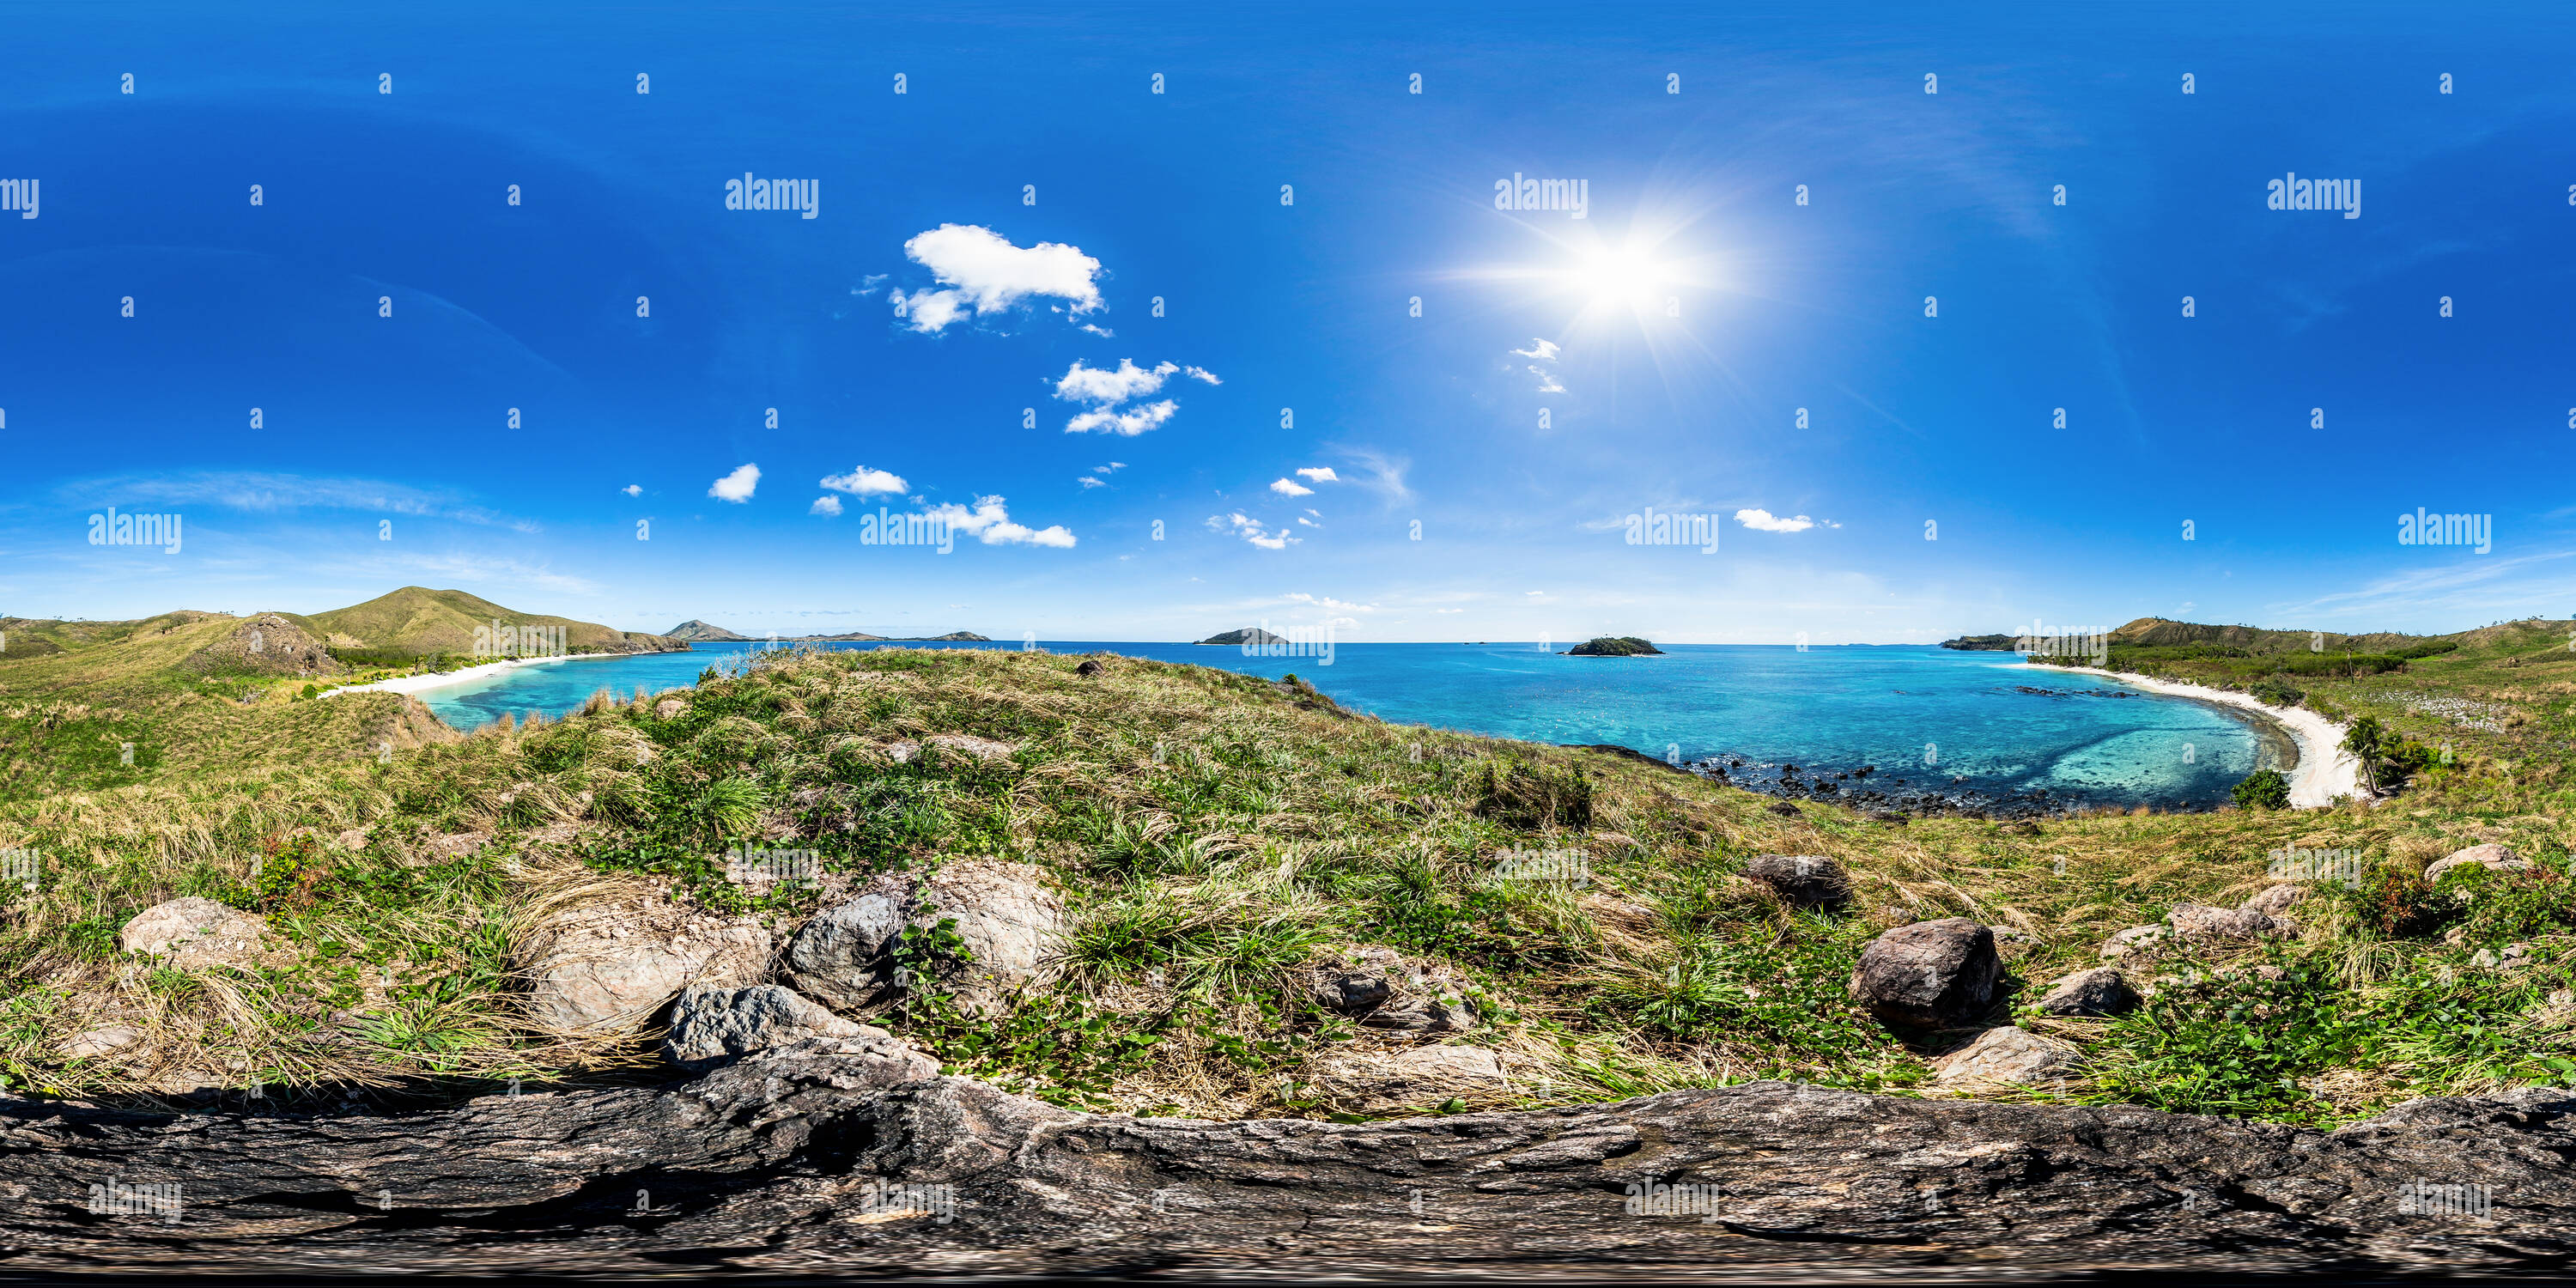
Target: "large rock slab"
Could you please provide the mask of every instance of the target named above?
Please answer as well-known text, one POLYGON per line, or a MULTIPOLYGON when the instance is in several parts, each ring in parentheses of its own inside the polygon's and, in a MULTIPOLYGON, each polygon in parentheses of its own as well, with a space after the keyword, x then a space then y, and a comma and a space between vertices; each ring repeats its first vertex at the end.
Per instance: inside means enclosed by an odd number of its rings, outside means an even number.
MULTIPOLYGON (((855 1024, 788 989, 769 984, 733 989, 700 985, 685 990, 676 1003, 664 1047, 665 1056, 684 1069, 698 1072, 748 1053, 814 1038, 864 1038, 893 1041, 884 1031, 855 1024)), ((928 1073, 936 1073, 935 1061, 928 1073)))
POLYGON ((2034 1085, 2063 1080, 2073 1074, 2080 1065, 2081 1055, 2073 1046, 2042 1037, 2012 1025, 1982 1031, 1970 1044, 1935 1061, 1939 1082, 1950 1087, 1997 1083, 2034 1085))
POLYGON ((785 968, 796 988, 838 1009, 857 1012, 884 1002, 912 981, 899 980, 895 950, 905 929, 951 921, 970 958, 939 981, 970 1009, 992 1009, 1012 990, 1040 978, 1065 929, 1064 905, 1033 866, 990 859, 974 859, 943 864, 916 890, 914 874, 889 873, 810 920, 790 944, 785 968))
POLYGON ((765 974, 773 943, 769 932, 755 920, 727 918, 682 909, 656 898, 574 908, 550 917, 531 934, 523 951, 531 984, 526 1014, 536 1027, 564 1034, 594 1036, 639 1026, 692 984, 740 988, 765 974))
POLYGON ((1874 939, 1863 953, 1849 985, 1850 995, 1884 1023, 1898 1030, 1972 1026, 1991 1007, 2002 968, 1991 929, 1969 918, 1944 918, 1891 929, 1874 939))
POLYGON ((227 966, 249 966, 259 961, 267 949, 265 919, 210 899, 187 897, 160 903, 134 916, 120 929, 119 944, 123 951, 164 958, 169 966, 182 970, 199 970, 227 966))
POLYGON ((1131 1274, 1142 1263, 1166 1277, 1489 1277, 1598 1279, 1609 1269, 1665 1280, 1925 1282, 2069 1277, 2097 1269, 2237 1280, 2255 1272, 2368 1278, 2555 1273, 2576 1250, 2576 1102, 2564 1089, 2526 1088, 2491 1099, 2424 1099, 2335 1132, 2108 1107, 1906 1099, 1767 1082, 1544 1110, 1345 1124, 1300 1119, 1220 1122, 1085 1115, 815 1040, 754 1054, 684 1085, 485 1097, 454 1107, 379 1115, 140 1114, 57 1103, 0 1102, 0 1191, 10 1202, 13 1274, 416 1275, 766 1276, 1131 1274), (181 1220, 87 1212, 90 1185, 180 1184, 181 1220), (1637 1198, 1689 1183, 1707 1210, 1660 1214, 1637 1198))
POLYGON ((1357 1112, 1378 1113, 1428 1110, 1454 1098, 1477 1097, 1502 1092, 1506 1086, 1504 1072, 1495 1051, 1469 1046, 1430 1045, 1386 1053, 1349 1051, 1319 1062, 1316 1077, 1337 1104, 1357 1112))

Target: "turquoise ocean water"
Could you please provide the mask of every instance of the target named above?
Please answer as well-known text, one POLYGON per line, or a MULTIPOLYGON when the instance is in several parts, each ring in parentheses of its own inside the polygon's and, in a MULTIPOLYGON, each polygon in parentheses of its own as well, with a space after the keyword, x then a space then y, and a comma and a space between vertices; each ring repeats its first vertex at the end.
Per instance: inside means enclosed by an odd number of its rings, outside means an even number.
MULTIPOLYGON (((1844 800, 1861 790, 2005 807, 2021 804, 2205 807, 2224 801, 2229 787, 2257 767, 2287 767, 2286 742, 2249 715, 2209 704, 2151 695, 2102 678, 2021 667, 2017 656, 1913 646, 1795 647, 1676 645, 1660 658, 1576 658, 1521 644, 1344 644, 1323 657, 1248 657, 1238 647, 1057 641, 1038 646, 1059 654, 1097 651, 1218 667, 1273 678, 1294 672, 1351 708, 1384 719, 1550 743, 1609 743, 1707 769, 1713 762, 1745 785, 1780 791, 1783 765, 1796 765, 1791 794, 1812 794, 1819 770, 1844 800), (1865 766, 1875 769, 1866 779, 1833 779, 1865 766)), ((690 653, 590 659, 528 667, 420 695, 446 723, 469 730, 511 714, 561 716, 605 686, 622 695, 687 687, 709 666, 739 666, 757 645, 702 645, 690 653)), ((932 647, 1018 648, 1000 643, 932 647)))

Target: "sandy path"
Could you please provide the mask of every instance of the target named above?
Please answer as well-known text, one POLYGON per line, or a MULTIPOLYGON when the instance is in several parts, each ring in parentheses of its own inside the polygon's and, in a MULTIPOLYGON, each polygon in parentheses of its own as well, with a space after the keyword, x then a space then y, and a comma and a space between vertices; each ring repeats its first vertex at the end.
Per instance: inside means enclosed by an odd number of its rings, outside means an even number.
POLYGON ((2290 804, 2301 809, 2328 806, 2335 796, 2363 797, 2359 759, 2339 749, 2348 726, 2332 722, 2306 706, 2270 707, 2244 693, 2154 679, 2133 673, 2116 673, 2099 668, 2030 663, 2033 667, 2083 673, 2111 678, 2151 692, 2215 702, 2254 712, 2286 728, 2299 748, 2299 762, 2290 776, 2290 804))

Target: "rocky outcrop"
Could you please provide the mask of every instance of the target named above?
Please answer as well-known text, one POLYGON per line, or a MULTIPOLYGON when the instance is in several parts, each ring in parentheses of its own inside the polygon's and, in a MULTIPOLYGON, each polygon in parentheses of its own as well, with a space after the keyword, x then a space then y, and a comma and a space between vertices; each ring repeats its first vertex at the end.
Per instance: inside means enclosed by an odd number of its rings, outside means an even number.
POLYGON ((2061 978, 2033 1005, 2046 1014, 2071 1017, 2092 1017, 2115 1016, 2135 1009, 2140 1004, 2141 998, 2120 970, 2106 967, 2083 971, 2061 978))
POLYGON ((2252 908, 2224 909, 2206 905, 2184 903, 2171 908, 2166 919, 2172 938, 2194 945, 2217 945, 2283 937, 2296 931, 2295 923, 2252 908))
POLYGON ((792 1044, 811 1038, 862 1038, 892 1042, 891 1034, 849 1022, 789 989, 769 984, 737 989, 697 986, 684 991, 674 1006, 672 1021, 663 1045, 665 1056, 683 1069, 701 1071, 751 1052, 792 1044))
POLYGON ((2510 849, 2499 844, 2482 844, 2462 849, 2427 866, 2422 877, 2427 884, 2437 883, 2452 871, 2478 865, 2493 871, 2527 870, 2531 865, 2510 849))
POLYGON ((1981 1084, 2035 1085, 2062 1080, 2072 1075, 2081 1063, 2080 1053, 2070 1045, 2045 1038, 2013 1025, 1983 1030, 1970 1044, 1935 1061, 1939 1082, 1945 1086, 1972 1087, 1981 1084))
POLYGON ((2576 1254, 2576 1099, 2537 1087, 2489 1100, 2423 1099, 2335 1133, 2115 1107, 1911 1100, 1768 1082, 1556 1109, 1347 1124, 1297 1120, 1212 1122, 1082 1115, 819 1040, 764 1051, 681 1086, 487 1096, 452 1108, 388 1115, 158 1114, 0 1101, 0 1191, 10 1208, 10 1270, 21 1275, 131 1269, 170 1273, 738 1275, 1100 1274, 1326 1276, 1457 1275, 1723 1277, 1752 1280, 2017 1278, 2113 1268, 2206 1276, 2550 1273, 2576 1254), (90 1189, 114 1176, 123 1186, 178 1185, 175 1224, 150 1211, 93 1215, 90 1189), (1665 1215, 1654 1187, 1681 1185, 1695 1202, 1665 1215))
POLYGON ((535 1026, 560 1033, 592 1035, 617 1031, 642 1023, 692 984, 738 988, 756 981, 766 970, 772 944, 770 933, 755 920, 727 918, 685 910, 665 902, 648 899, 578 908, 549 917, 529 935, 521 956, 531 982, 526 1011, 535 1026))
POLYGON ((1883 1023, 1898 1029, 1932 1029, 1975 1025, 1992 1006, 2002 969, 1991 930, 1970 918, 1947 918, 1897 927, 1878 936, 1865 948, 1849 985, 1850 995, 1883 1023))
POLYGON ((1465 983, 1435 964, 1405 957, 1389 948, 1362 948, 1325 962, 1314 969, 1311 996, 1322 1009, 1359 1021, 1362 1026, 1382 1030, 1433 1033, 1460 1032, 1474 1025, 1474 1010, 1465 983))
POLYGON ((267 949, 265 919, 203 897, 185 897, 153 906, 134 916, 119 931, 119 945, 124 951, 166 959, 163 964, 186 972, 226 966, 248 966, 261 961, 267 949))
POLYGON ((1831 858, 1816 856, 1764 854, 1747 861, 1744 871, 1746 877, 1769 888, 1785 903, 1797 908, 1828 908, 1841 905, 1850 898, 1850 882, 1843 868, 1831 858))
POLYGON ((787 953, 786 973, 795 987, 839 1010, 855 1012, 883 1003, 908 982, 899 979, 895 949, 905 929, 953 921, 968 960, 944 966, 943 983, 969 1009, 990 1009, 1010 990, 1037 979, 1065 928, 1063 903, 1031 865, 986 859, 946 863, 915 888, 916 874, 892 873, 881 876, 856 895, 820 913, 798 932, 787 953))
POLYGON ((1319 1062, 1315 1077, 1336 1105, 1358 1113, 1426 1112, 1457 1098, 1480 1097, 1506 1090, 1505 1074, 1495 1051, 1471 1046, 1430 1045, 1389 1052, 1346 1052, 1319 1062))
POLYGON ((246 619, 231 632, 182 659, 175 669, 194 674, 254 674, 284 676, 321 677, 341 674, 347 669, 331 656, 324 643, 295 622, 279 614, 261 614, 246 619))

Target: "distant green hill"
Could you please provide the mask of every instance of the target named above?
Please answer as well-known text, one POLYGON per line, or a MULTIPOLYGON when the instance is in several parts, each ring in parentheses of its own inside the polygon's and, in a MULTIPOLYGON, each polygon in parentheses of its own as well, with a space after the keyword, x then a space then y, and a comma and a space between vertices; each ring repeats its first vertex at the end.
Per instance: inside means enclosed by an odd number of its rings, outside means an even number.
POLYGON ((663 634, 665 638, 689 642, 735 642, 752 638, 699 620, 692 619, 672 628, 663 634))
POLYGON ((680 651, 686 642, 551 615, 523 613, 457 590, 432 590, 416 586, 403 588, 358 605, 311 615, 308 627, 335 649, 358 650, 377 656, 469 655, 474 651, 476 627, 491 628, 495 623, 513 628, 561 629, 566 652, 576 653, 680 651))

